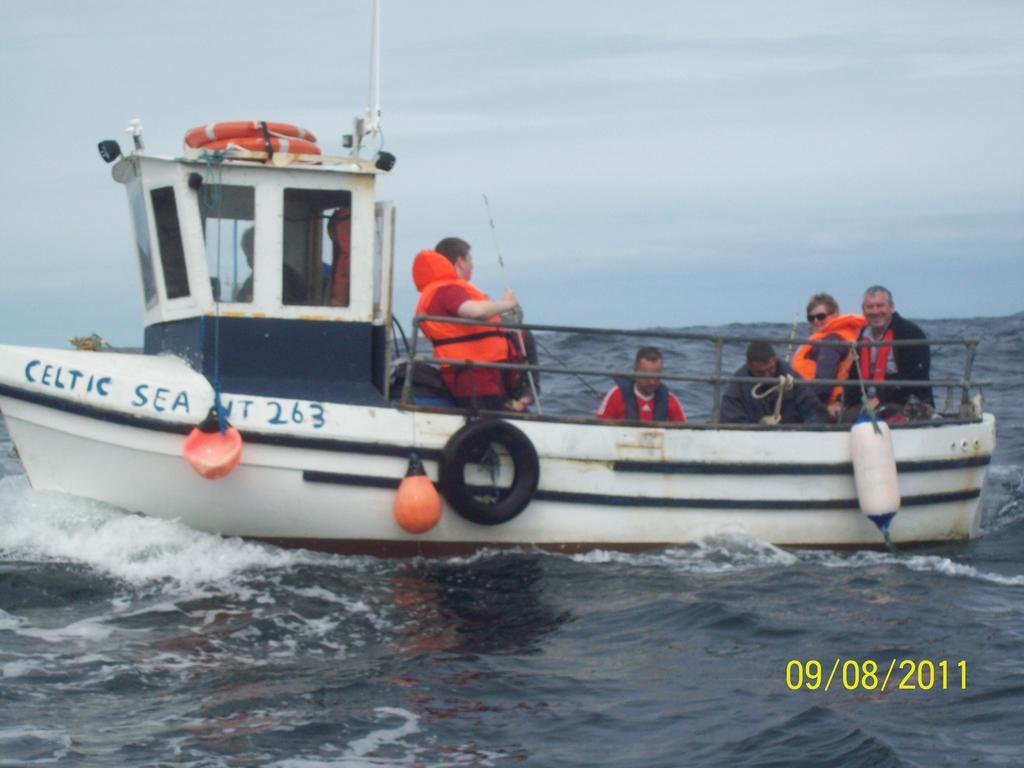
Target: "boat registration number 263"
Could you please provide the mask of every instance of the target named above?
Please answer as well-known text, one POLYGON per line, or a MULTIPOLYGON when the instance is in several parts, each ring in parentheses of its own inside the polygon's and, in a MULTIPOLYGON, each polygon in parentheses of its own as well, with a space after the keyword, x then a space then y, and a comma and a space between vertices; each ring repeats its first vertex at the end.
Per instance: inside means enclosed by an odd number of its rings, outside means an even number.
MULTIPOLYGON (((320 430, 325 424, 325 410, 323 405, 317 402, 225 395, 221 400, 226 419, 232 419, 241 424, 278 427, 289 426, 304 426, 320 430)), ((175 392, 171 389, 140 384, 134 388, 131 406, 137 408, 151 408, 158 412, 168 410, 175 411, 182 405, 186 413, 192 413, 186 391, 175 392)))
POLYGON ((271 426, 307 426, 313 429, 320 429, 325 425, 324 406, 317 402, 242 397, 229 395, 222 398, 222 403, 227 418, 234 418, 250 424, 255 423, 271 426))
MULTIPOLYGON (((325 424, 325 410, 323 404, 316 402, 265 398, 253 396, 223 395, 221 400, 226 419, 232 420, 238 425, 282 427, 306 427, 320 430, 325 424)), ((166 388, 137 385, 133 391, 132 406, 138 408, 151 408, 159 412, 166 410, 177 410, 177 406, 184 405, 185 412, 191 412, 187 394, 183 391, 176 393, 166 388)))

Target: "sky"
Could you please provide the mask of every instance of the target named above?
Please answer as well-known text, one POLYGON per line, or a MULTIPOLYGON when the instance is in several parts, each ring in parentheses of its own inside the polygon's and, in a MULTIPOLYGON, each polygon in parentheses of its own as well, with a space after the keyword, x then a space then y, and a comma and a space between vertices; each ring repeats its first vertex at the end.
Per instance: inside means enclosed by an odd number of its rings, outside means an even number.
MULTIPOLYGON (((658 0, 500 3, 475 0, 383 0, 381 29, 383 144, 399 161, 377 192, 397 205, 395 313, 408 324, 416 299, 409 274, 414 253, 451 234, 474 244, 475 283, 496 297, 507 284, 517 291, 528 321, 616 328, 792 321, 815 291, 830 291, 844 310, 857 310, 864 287, 878 282, 892 289, 898 311, 912 318, 1001 316, 1024 309, 1024 2, 979 1, 795 2, 658 0), (495 229, 490 228, 482 194, 490 200, 495 229)), ((342 154, 341 137, 366 107, 371 0, 306 0, 302 3, 86 0, 0 1, 0 97, 6 180, 0 195, 0 343, 64 345, 68 336, 97 332, 119 347, 142 343, 142 300, 125 193, 95 152, 98 140, 115 137, 127 149, 126 124, 140 117, 148 152, 174 157, 188 128, 220 120, 264 119, 296 123, 314 130, 326 152, 342 154)))

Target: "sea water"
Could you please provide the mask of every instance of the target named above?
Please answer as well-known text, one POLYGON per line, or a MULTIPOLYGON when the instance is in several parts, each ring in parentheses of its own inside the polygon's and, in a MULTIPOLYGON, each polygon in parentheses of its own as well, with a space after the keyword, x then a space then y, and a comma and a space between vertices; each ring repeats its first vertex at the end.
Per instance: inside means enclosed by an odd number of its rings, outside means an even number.
MULTIPOLYGON (((906 552, 787 551, 753 539, 728 535, 638 556, 604 551, 575 556, 494 551, 448 560, 383 560, 284 550, 196 532, 174 522, 144 518, 99 503, 30 489, 6 433, 0 430, 0 765, 137 766, 637 766, 1015 766, 1024 764, 1024 448, 1021 364, 1024 353, 1024 316, 924 322, 929 336, 983 336, 975 376, 998 381, 986 389, 987 408, 998 416, 998 447, 985 489, 983 536, 972 543, 906 552), (871 680, 869 662, 895 670, 885 690, 871 680)), ((541 338, 547 354, 580 367, 629 367, 637 341, 553 335, 541 338)), ((543 381, 548 410, 585 411, 596 407, 608 382, 543 381)), ((663 343, 670 372, 709 372, 706 348, 663 343)), ((676 386, 691 419, 707 418, 710 393, 676 386)), ((937 372, 959 375, 960 353, 935 351, 937 372)), ((717 331, 785 334, 788 328, 737 326, 717 331)))

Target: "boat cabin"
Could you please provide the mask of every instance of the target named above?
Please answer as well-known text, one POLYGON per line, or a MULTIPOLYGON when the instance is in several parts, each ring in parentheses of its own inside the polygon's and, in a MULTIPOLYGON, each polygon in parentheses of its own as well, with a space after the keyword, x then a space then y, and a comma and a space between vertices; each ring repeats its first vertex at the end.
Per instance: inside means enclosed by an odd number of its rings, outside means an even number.
POLYGON ((374 201, 375 163, 354 157, 326 158, 314 163, 256 162, 223 154, 188 150, 183 157, 168 159, 136 153, 119 159, 112 169, 114 178, 127 186, 145 309, 145 353, 175 353, 228 392, 370 405, 387 403, 387 364, 390 354, 391 293, 394 213, 391 203, 374 201))

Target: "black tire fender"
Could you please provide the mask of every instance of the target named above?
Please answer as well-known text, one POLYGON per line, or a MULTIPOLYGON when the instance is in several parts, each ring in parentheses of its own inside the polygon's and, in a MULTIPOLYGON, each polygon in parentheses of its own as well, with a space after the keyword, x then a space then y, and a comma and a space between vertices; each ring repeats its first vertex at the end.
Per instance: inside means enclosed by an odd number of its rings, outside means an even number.
POLYGON ((539 481, 540 468, 538 454, 528 437, 519 429, 510 423, 500 419, 486 419, 469 422, 452 435, 444 447, 439 467, 439 479, 441 490, 451 507, 464 519, 482 525, 498 525, 509 521, 522 512, 534 495, 539 481), (509 492, 496 502, 490 504, 480 501, 466 484, 464 475, 466 464, 476 462, 490 444, 500 444, 511 457, 514 467, 514 478, 509 492))

